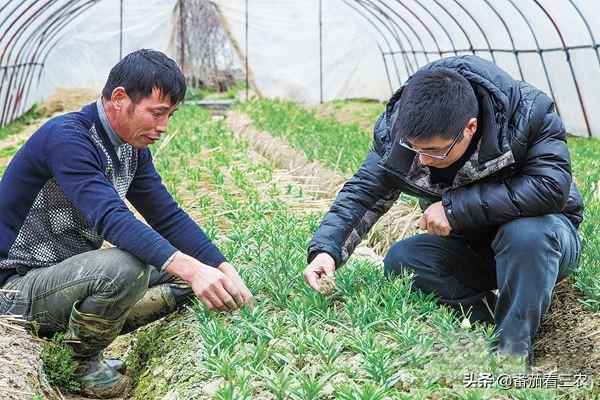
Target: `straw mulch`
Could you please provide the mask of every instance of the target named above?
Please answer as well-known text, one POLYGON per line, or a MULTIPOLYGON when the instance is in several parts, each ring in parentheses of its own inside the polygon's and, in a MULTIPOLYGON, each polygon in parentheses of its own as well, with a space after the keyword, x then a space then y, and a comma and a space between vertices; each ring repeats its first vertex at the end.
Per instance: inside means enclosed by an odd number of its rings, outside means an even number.
MULTIPOLYGON (((331 203, 350 176, 344 175, 339 172, 323 166, 318 162, 310 161, 302 151, 293 147, 283 139, 274 136, 267 132, 256 129, 247 115, 237 110, 233 110, 228 113, 226 121, 229 129, 250 143, 253 149, 264 156, 277 167, 289 169, 291 174, 297 179, 304 180, 306 185, 311 188, 311 194, 317 198, 326 199, 331 199, 331 203)), ((373 250, 379 259, 384 255, 392 244, 397 241, 415 234, 416 230, 414 226, 420 215, 420 211, 417 206, 412 206, 399 200, 377 223, 365 238, 367 247, 373 250)), ((367 253, 372 251, 356 249, 359 254, 363 251, 367 253)))

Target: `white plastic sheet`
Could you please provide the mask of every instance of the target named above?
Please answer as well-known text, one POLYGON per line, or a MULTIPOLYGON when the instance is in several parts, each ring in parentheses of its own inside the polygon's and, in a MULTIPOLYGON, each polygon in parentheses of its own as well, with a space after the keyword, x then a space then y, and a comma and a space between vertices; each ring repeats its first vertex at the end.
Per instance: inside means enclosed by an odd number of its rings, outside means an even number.
POLYGON ((433 60, 458 54, 474 54, 494 61, 517 79, 528 81, 552 96, 569 132, 573 134, 600 136, 600 115, 594 112, 600 105, 600 55, 595 45, 600 37, 600 9, 590 1, 580 0, 400 0, 284 0, 280 1, 258 0, 245 0, 211 0, 218 8, 242 60, 247 56, 253 84, 262 95, 313 103, 327 100, 360 97, 384 100, 418 68, 433 60), (246 21, 248 25, 248 51, 246 55, 246 21), (321 22, 322 47, 319 44, 319 22, 321 22), (319 19, 319 3, 323 6, 319 19))
MULTIPOLYGON (((600 136, 600 116, 595 112, 600 106, 600 54, 596 43, 600 43, 600 7, 588 0, 249 0, 210 0, 216 5, 228 35, 243 65, 247 58, 251 83, 259 94, 310 103, 349 98, 370 98, 384 101, 418 68, 433 60, 457 54, 475 54, 494 61, 516 78, 530 82, 553 97, 567 129, 571 134, 600 136)), ((102 86, 110 68, 119 58, 120 0, 62 0, 50 1, 4 0, 0 5, 0 65, 2 77, 0 92, 0 106, 20 100, 19 111, 24 111, 34 102, 46 99, 56 87, 102 86), (61 26, 59 39, 40 60, 26 43, 34 30, 46 24, 58 10, 76 7, 87 6, 86 11, 61 26), (33 80, 29 88, 7 79, 9 68, 24 61, 44 62, 40 81, 33 80), (17 28, 23 21, 29 21, 16 38, 17 28), (34 13, 43 6, 47 8, 39 16, 34 13)), ((123 54, 144 47, 164 51, 175 59, 179 0, 123 0, 123 54)), ((34 65, 34 72, 38 73, 43 66, 34 65)))
MULTIPOLYGON (((0 124, 8 122, 30 108, 34 103, 42 101, 51 96, 57 87, 102 87, 112 66, 120 60, 121 40, 121 0, 58 0, 52 1, 6 0, 0 3, 0 94, 0 124)), ((123 55, 140 48, 152 48, 166 52, 171 58, 175 56, 174 40, 176 23, 175 12, 178 0, 149 0, 141 1, 123 0, 123 20, 122 51, 123 55)))

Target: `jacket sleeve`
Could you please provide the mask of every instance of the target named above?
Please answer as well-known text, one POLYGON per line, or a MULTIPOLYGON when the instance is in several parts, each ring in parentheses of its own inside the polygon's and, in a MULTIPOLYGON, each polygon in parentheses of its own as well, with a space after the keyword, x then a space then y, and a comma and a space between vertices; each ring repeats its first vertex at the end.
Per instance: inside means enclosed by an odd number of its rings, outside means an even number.
POLYGON ((155 169, 149 149, 139 150, 139 165, 134 178, 127 193, 127 198, 153 228, 179 250, 195 258, 205 264, 216 267, 227 260, 219 250, 190 216, 179 207, 162 182, 161 178, 155 169))
POLYGON ((545 94, 539 94, 533 103, 530 119, 531 123, 525 160, 518 175, 494 183, 477 183, 467 188, 458 188, 444 194, 442 202, 450 224, 455 231, 459 232, 483 226, 493 226, 516 218, 541 215, 560 212, 564 209, 568 200, 572 179, 570 167, 570 159, 565 130, 551 100, 545 94))
POLYGON ((382 122, 381 116, 375 127, 375 137, 373 148, 367 155, 361 167, 345 185, 339 193, 332 206, 326 214, 311 241, 308 250, 308 262, 310 263, 318 253, 324 252, 330 254, 335 261, 337 267, 343 265, 363 238, 382 215, 388 211, 399 196, 400 192, 391 182, 387 172, 378 165, 382 157, 381 138, 377 137, 378 128, 382 122))

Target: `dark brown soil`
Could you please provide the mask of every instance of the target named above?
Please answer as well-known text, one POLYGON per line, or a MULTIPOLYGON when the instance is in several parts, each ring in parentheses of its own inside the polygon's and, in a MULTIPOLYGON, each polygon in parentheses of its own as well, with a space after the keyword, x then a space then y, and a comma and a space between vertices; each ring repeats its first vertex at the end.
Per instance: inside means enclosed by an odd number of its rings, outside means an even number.
POLYGON ((545 373, 587 374, 590 378, 600 382, 600 313, 594 313, 586 306, 579 301, 584 295, 575 288, 570 281, 566 280, 557 285, 550 308, 543 316, 541 330, 534 342, 534 371, 545 373))

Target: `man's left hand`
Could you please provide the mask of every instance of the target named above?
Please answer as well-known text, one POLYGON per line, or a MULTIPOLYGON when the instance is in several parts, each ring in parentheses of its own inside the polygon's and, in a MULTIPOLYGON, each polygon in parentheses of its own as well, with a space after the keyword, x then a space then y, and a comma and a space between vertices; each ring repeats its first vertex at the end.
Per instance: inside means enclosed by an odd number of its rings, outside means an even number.
POLYGON ((431 204, 425 211, 418 222, 420 230, 427 230, 429 234, 439 236, 448 236, 452 229, 446 216, 443 205, 442 205, 441 201, 431 204))
POLYGON ((249 305, 248 306, 252 312, 253 309, 253 296, 241 277, 236 270, 230 263, 224 262, 218 266, 218 269, 226 275, 230 280, 236 286, 242 297, 245 305, 249 305))

